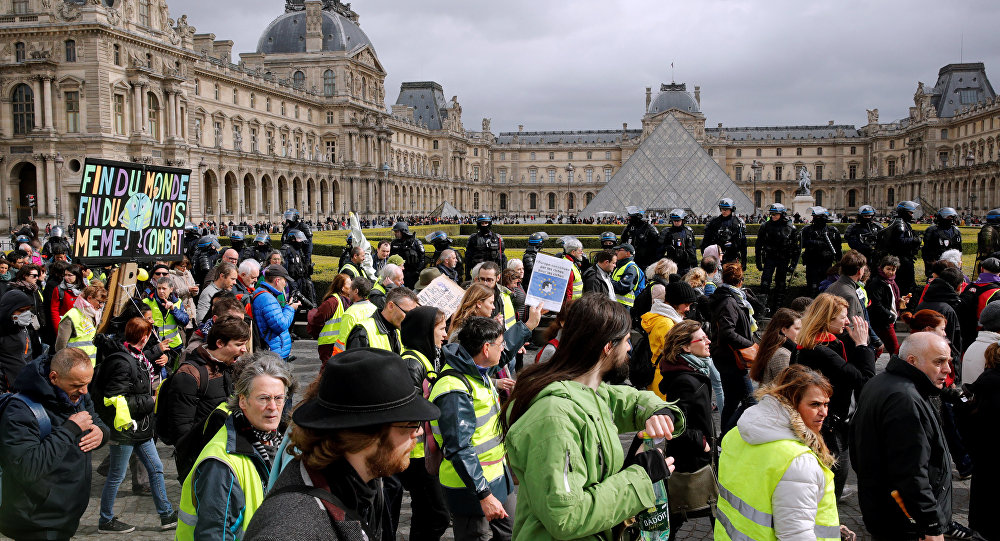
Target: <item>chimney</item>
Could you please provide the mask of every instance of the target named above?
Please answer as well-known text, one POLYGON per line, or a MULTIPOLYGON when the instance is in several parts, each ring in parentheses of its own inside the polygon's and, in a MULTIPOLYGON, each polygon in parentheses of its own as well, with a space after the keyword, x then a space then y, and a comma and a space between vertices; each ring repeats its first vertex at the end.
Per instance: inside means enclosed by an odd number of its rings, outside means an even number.
POLYGON ((651 101, 651 87, 646 87, 645 99, 646 111, 648 112, 651 101))
POLYGON ((625 122, 623 122, 623 132, 626 131, 627 131, 627 123, 625 122))
POLYGON ((694 97, 700 109, 700 86, 696 85, 694 88, 694 97))
POLYGON ((833 126, 834 124, 834 120, 829 120, 828 123, 829 126, 833 126))
POLYGON ((522 124, 521 123, 518 127, 518 131, 521 132, 525 131, 524 130, 524 125, 522 124))

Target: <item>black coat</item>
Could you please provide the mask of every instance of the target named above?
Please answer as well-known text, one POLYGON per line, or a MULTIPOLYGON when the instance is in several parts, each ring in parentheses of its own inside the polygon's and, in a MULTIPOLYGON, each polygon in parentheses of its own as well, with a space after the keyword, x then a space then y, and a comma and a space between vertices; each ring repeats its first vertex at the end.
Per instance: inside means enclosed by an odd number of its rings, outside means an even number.
POLYGON ((41 354, 43 349, 38 335, 32 326, 24 327, 16 324, 12 319, 13 312, 17 309, 33 303, 26 293, 18 290, 12 290, 0 298, 0 393, 12 390, 17 377, 24 367, 33 359, 41 354))
POLYGON ((209 357, 206 349, 202 346, 196 349, 178 369, 172 377, 170 389, 166 399, 170 401, 169 409, 172 414, 170 433, 178 440, 192 429, 195 424, 207 418, 214 409, 231 395, 233 391, 232 368, 209 357), (204 395, 199 396, 200 375, 197 365, 202 365, 208 370, 209 382, 204 395))
POLYGON ((588 268, 582 275, 583 281, 583 292, 596 292, 608 296, 610 293, 607 283, 602 279, 598 273, 598 268, 596 264, 588 268))
POLYGON ((96 369, 91 388, 96 410, 106 425, 113 428, 116 411, 115 406, 104 406, 104 398, 119 396, 124 397, 132 420, 136 422, 136 428, 127 428, 122 431, 112 430, 112 437, 115 441, 127 443, 141 443, 151 439, 154 435, 153 411, 155 403, 151 386, 151 375, 144 363, 140 362, 131 354, 122 349, 105 357, 96 369))
POLYGON ((746 374, 748 370, 740 370, 736 363, 734 349, 741 349, 750 347, 753 343, 749 312, 736 292, 725 286, 720 286, 708 299, 708 305, 711 321, 711 344, 710 349, 712 359, 720 373, 739 373, 746 374))
POLYGON ((1000 415, 1000 369, 987 369, 975 382, 969 385, 975 396, 975 408, 968 417, 970 430, 963 431, 963 440, 969 449, 974 465, 971 487, 969 518, 971 527, 989 539, 1000 539, 1000 524, 993 515, 1000 503, 1000 493, 995 489, 1000 483, 1000 463, 995 456, 1000 444, 1000 433, 996 428, 996 422, 1000 415))
POLYGON ((659 389, 671 402, 675 402, 684 414, 686 422, 684 433, 668 442, 667 453, 675 458, 676 472, 693 472, 711 463, 713 459, 713 452, 704 452, 705 442, 709 443, 710 448, 715 449, 713 416, 712 412, 712 387, 709 377, 691 368, 682 358, 678 364, 669 364, 661 373, 663 378, 659 384, 659 389))
POLYGON ((871 325, 875 329, 886 329, 898 319, 898 314, 893 314, 893 309, 895 305, 895 297, 891 287, 887 281, 880 274, 874 273, 868 282, 866 288, 870 304, 867 308, 871 325))
POLYGON ((884 372, 871 380, 862 391, 851 426, 850 462, 858 477, 858 493, 865 526, 872 535, 889 539, 915 538, 924 535, 941 535, 952 521, 952 463, 936 408, 929 398, 941 392, 922 371, 894 356, 884 372), (918 525, 913 527, 890 494, 897 489, 906 508, 918 525))
POLYGON ((914 310, 928 309, 934 310, 942 314, 946 319, 945 331, 955 351, 960 352, 964 351, 962 345, 961 328, 955 308, 959 305, 959 296, 955 289, 942 279, 934 279, 928 285, 922 300, 914 310))
POLYGON ((829 409, 830 415, 836 415, 843 421, 847 420, 851 402, 851 398, 854 393, 860 393, 865 384, 875 375, 875 354, 869 347, 856 345, 847 337, 845 342, 837 338, 830 342, 822 342, 810 349, 799 349, 794 362, 816 370, 823 374, 830 382, 834 390, 829 409))
POLYGON ((103 432, 102 446, 108 442, 108 429, 96 414, 90 395, 83 395, 76 405, 71 404, 64 393, 49 382, 50 364, 34 362, 23 369, 14 383, 19 390, 42 405, 51 419, 52 432, 41 441, 36 419, 26 405, 16 399, 7 405, 0 420, 0 466, 3 470, 3 505, 0 509, 0 533, 16 539, 68 539, 77 531, 80 518, 88 506, 91 492, 91 455, 82 451, 79 446, 82 434, 78 425, 67 419, 77 412, 86 411, 90 413, 96 426, 103 432))

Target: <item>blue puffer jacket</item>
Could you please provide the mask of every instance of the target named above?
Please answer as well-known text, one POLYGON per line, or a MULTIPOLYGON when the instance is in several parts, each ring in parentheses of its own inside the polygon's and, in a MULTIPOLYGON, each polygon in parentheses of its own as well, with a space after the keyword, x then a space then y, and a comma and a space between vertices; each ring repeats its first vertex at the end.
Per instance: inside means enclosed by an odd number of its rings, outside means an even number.
POLYGON ((280 304, 276 297, 281 293, 267 282, 262 282, 254 293, 253 306, 253 315, 262 337, 266 340, 271 350, 286 360, 290 355, 292 342, 289 330, 293 322, 295 311, 291 306, 280 304), (264 294, 256 295, 263 290, 264 294))

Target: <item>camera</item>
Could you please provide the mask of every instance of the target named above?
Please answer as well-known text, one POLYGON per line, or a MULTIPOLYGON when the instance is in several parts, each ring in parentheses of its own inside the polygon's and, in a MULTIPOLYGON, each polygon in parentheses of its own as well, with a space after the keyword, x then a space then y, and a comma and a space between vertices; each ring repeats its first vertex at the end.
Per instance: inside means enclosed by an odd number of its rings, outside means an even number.
POLYGON ((296 302, 300 302, 303 309, 310 310, 316 307, 316 305, 306 297, 302 293, 301 291, 294 291, 290 296, 288 303, 292 304, 296 302))

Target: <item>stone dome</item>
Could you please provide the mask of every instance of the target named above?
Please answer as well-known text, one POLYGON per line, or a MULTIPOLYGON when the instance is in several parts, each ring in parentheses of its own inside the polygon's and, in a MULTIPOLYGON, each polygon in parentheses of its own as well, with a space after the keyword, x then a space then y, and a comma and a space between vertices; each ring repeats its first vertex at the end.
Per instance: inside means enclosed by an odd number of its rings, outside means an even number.
POLYGON ((691 113, 696 113, 700 112, 700 108, 694 97, 686 91, 686 83, 680 83, 678 84, 661 84, 660 92, 650 104, 647 113, 653 115, 661 113, 671 109, 676 109, 691 113))
MULTIPOLYGON (((257 52, 268 54, 290 54, 306 52, 306 11, 288 11, 271 22, 262 34, 258 42, 257 52)), ((322 51, 353 51, 365 45, 373 47, 371 41, 355 22, 335 11, 324 10, 320 12, 323 18, 322 29, 323 36, 322 51)))

